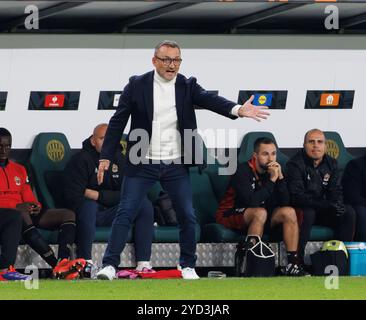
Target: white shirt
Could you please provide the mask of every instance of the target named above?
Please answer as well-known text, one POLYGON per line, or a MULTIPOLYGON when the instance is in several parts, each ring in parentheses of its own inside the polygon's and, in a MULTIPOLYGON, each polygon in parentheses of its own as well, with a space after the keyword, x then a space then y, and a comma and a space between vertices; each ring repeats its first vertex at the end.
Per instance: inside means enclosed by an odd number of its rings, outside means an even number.
POLYGON ((175 96, 175 87, 176 77, 169 81, 164 79, 155 70, 154 74, 153 89, 153 111, 152 134, 149 148, 147 158, 157 160, 163 160, 181 158, 181 140, 179 132, 175 96))
MULTIPOLYGON (((149 159, 158 160, 167 160, 176 159, 181 157, 181 138, 179 132, 175 96, 175 87, 176 77, 171 80, 167 80, 163 78, 155 71, 154 73, 153 88, 153 111, 152 134, 149 149, 146 157, 149 159)), ((231 111, 232 115, 238 116, 238 111, 241 105, 235 105, 231 111)))

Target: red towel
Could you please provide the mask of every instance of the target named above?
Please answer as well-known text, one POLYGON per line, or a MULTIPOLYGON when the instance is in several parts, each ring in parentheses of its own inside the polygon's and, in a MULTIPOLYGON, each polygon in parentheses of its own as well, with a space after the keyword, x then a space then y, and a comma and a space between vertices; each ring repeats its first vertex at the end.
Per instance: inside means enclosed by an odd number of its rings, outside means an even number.
POLYGON ((167 279, 182 278, 182 273, 180 270, 174 269, 172 270, 163 270, 157 271, 154 273, 139 273, 139 276, 142 278, 161 279, 167 279))

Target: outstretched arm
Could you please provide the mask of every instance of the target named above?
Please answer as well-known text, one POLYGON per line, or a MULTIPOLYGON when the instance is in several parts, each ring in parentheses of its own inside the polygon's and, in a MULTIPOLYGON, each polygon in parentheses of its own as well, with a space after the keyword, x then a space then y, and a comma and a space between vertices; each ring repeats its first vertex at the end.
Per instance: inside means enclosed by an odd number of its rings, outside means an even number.
POLYGON ((240 117, 244 117, 251 118, 259 122, 263 119, 267 119, 267 117, 271 114, 267 111, 268 107, 266 106, 256 106, 251 103, 254 99, 254 95, 252 95, 238 110, 238 116, 240 117))

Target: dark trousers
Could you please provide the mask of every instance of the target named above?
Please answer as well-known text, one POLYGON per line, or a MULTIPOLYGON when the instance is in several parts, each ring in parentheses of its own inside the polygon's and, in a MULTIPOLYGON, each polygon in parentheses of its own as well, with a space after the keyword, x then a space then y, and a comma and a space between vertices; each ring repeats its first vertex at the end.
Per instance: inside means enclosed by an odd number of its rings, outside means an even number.
POLYGON ((18 245, 21 238, 22 222, 22 217, 20 213, 16 210, 10 209, 0 208, 0 244, 1 248, 0 261, 0 269, 4 269, 9 267, 10 265, 14 265, 16 258, 18 245))
POLYGON ((158 164, 144 164, 139 172, 134 176, 125 176, 122 184, 121 199, 116 216, 113 222, 112 229, 107 248, 103 258, 103 265, 111 265, 117 268, 120 262, 120 255, 124 248, 130 227, 135 218, 139 205, 151 187, 159 180, 163 188, 169 195, 172 201, 173 207, 177 213, 177 218, 179 223, 180 241, 180 258, 179 262, 182 267, 194 267, 196 260, 196 237, 195 233, 196 219, 192 202, 192 193, 188 170, 184 165, 178 164, 167 164, 161 162, 158 164))
MULTIPOLYGON (((77 256, 89 260, 92 256, 92 244, 95 237, 96 227, 111 227, 117 212, 118 206, 107 208, 92 200, 86 199, 76 212, 76 234, 77 256)), ((141 203, 134 221, 135 229, 135 236, 134 240, 135 244, 135 253, 136 261, 149 261, 151 254, 151 246, 153 235, 153 230, 154 214, 152 204, 146 196, 141 203)))
POLYGON ((355 240, 365 242, 366 240, 366 206, 353 206, 354 209, 356 213, 356 233, 355 240))
POLYGON ((334 238, 337 240, 346 241, 352 241, 354 236, 355 230, 355 212, 351 206, 346 205, 346 210, 345 214, 341 217, 336 217, 333 213, 326 210, 317 210, 313 208, 305 207, 307 208, 301 208, 302 212, 302 221, 300 225, 299 246, 299 254, 304 258, 305 247, 310 238, 311 229, 314 224, 319 225, 325 226, 329 227, 333 229, 335 234, 334 238))

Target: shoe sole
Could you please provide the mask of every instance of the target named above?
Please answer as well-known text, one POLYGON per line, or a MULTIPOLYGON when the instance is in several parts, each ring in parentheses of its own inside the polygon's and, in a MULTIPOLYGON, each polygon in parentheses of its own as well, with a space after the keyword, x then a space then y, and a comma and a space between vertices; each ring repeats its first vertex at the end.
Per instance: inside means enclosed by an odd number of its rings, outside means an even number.
POLYGON ((65 278, 73 273, 78 273, 78 277, 77 277, 72 280, 79 278, 82 271, 84 267, 82 266, 84 265, 79 262, 78 262, 71 266, 69 270, 62 272, 58 272, 52 276, 56 279, 62 279, 69 280, 65 278))
POLYGON ((102 280, 112 280, 115 278, 110 279, 107 275, 101 274, 99 275, 97 275, 97 279, 102 280))

